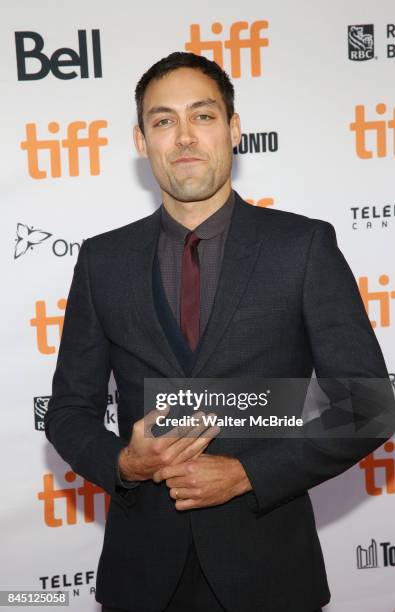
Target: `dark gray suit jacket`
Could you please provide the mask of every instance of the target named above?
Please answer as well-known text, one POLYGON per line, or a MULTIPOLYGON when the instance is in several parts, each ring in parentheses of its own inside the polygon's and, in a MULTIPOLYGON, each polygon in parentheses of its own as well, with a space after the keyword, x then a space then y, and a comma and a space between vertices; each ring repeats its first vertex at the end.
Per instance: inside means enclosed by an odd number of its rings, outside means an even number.
MULTIPOLYGON (((152 294, 152 268, 159 232, 159 210, 127 226, 88 239, 82 244, 70 290, 50 403, 45 419, 45 433, 60 454, 78 474, 101 486, 112 496, 97 577, 97 600, 107 605, 142 612, 158 612, 165 607, 183 567, 191 524, 200 562, 224 608, 233 612, 303 612, 324 605, 330 598, 323 559, 308 489, 346 470, 384 441, 377 439, 342 440, 274 439, 259 440, 215 439, 207 451, 239 457, 255 490, 218 506, 186 512, 176 511, 165 483, 142 482, 137 488, 124 491, 117 486, 116 469, 117 455, 130 437, 132 424, 143 416, 143 378, 184 377, 185 373, 170 344, 157 317, 152 294), (108 380, 112 369, 119 393, 119 438, 104 428, 108 380)), ((314 367, 318 377, 387 377, 384 359, 363 306, 353 274, 337 246, 334 228, 329 223, 282 211, 250 206, 237 193, 214 306, 190 376, 195 377, 310 377, 314 367)))

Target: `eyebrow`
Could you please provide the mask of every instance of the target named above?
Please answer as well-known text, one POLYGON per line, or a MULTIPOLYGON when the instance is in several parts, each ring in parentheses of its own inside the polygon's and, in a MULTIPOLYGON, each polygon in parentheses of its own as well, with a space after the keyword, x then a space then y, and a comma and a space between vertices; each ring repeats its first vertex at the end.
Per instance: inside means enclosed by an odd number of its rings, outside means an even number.
MULTIPOLYGON (((194 110, 195 109, 207 106, 219 106, 216 100, 209 98, 205 99, 199 100, 190 104, 187 108, 194 110)), ((173 108, 165 106, 153 106, 147 113, 147 117, 149 117, 156 114, 163 113, 173 112, 174 110, 173 108)))

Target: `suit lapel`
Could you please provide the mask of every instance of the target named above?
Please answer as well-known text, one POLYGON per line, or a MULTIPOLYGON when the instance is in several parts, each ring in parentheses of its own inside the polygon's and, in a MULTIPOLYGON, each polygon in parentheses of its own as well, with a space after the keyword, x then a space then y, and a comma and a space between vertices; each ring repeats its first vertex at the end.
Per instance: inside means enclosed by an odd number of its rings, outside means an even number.
MULTIPOLYGON (((164 359, 163 375, 167 377, 185 377, 185 373, 179 363, 170 345, 158 318, 153 298, 152 273, 154 256, 156 251, 160 228, 160 207, 153 214, 146 218, 145 222, 131 241, 131 249, 140 253, 134 252, 132 257, 128 258, 129 266, 129 275, 132 287, 132 297, 140 322, 152 344, 153 356, 158 350, 164 359)), ((147 344, 147 350, 151 348, 147 344)))
POLYGON ((191 373, 191 377, 196 377, 200 372, 201 376, 206 363, 224 334, 227 327, 246 288, 260 249, 261 241, 257 228, 256 219, 250 204, 243 201, 235 191, 235 204, 225 245, 221 270, 214 302, 210 316, 203 335, 200 341, 194 366, 191 373))

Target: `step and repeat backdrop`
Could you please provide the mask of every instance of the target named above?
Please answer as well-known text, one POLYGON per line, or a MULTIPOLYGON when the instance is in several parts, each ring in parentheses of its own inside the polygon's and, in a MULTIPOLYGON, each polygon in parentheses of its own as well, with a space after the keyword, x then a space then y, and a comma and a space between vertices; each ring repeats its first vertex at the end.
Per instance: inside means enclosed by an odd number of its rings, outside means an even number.
MULTIPOLYGON (((96 573, 109 497, 100 489, 69 469, 45 438, 43 420, 50 395, 69 287, 79 249, 85 238, 132 222, 153 212, 161 200, 146 161, 138 159, 132 142, 132 128, 135 123, 134 90, 138 78, 153 62, 175 50, 187 50, 216 60, 233 78, 243 134, 234 156, 234 188, 254 206, 269 206, 327 220, 335 226, 339 245, 351 266, 395 385, 395 85, 395 8, 392 0, 339 2, 245 0, 242 4, 217 1, 153 3, 95 0, 61 2, 20 0, 3 2, 0 39, 2 100, 1 179, 4 240, 0 241, 3 281, 1 328, 2 375, 1 482, 1 589, 62 589, 70 591, 70 611, 86 612, 100 610, 95 598, 96 573)), ((395 445, 391 440, 346 473, 311 491, 333 599, 324 612, 393 612, 395 608, 395 445)), ((117 433, 117 390, 110 380, 106 426, 117 433)))

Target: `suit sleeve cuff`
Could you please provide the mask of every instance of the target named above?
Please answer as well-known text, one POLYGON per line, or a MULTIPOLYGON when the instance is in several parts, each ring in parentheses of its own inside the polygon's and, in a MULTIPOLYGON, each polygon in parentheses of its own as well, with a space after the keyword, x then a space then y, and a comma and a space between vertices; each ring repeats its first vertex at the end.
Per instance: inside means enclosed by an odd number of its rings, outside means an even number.
MULTIPOLYGON (((132 489, 138 487, 140 483, 140 481, 131 481, 125 480, 121 477, 120 473, 118 459, 119 455, 119 453, 117 457, 116 468, 116 486, 121 487, 125 489, 132 489)), ((120 492, 119 488, 118 488, 118 492, 120 492)))

